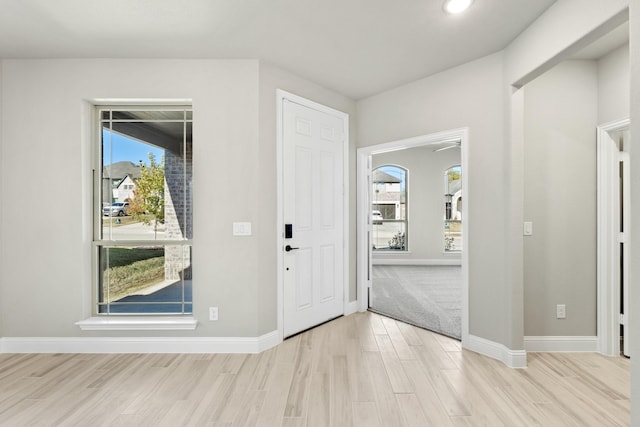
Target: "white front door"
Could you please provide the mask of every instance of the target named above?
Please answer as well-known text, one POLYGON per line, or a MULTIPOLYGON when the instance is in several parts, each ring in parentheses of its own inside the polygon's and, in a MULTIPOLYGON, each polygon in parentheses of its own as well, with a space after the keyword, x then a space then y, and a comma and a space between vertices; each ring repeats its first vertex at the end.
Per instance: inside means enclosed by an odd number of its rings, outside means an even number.
POLYGON ((283 216, 285 227, 283 250, 283 324, 284 338, 341 315, 344 311, 344 237, 343 162, 345 138, 345 117, 324 112, 285 99, 282 106, 283 158, 283 216))

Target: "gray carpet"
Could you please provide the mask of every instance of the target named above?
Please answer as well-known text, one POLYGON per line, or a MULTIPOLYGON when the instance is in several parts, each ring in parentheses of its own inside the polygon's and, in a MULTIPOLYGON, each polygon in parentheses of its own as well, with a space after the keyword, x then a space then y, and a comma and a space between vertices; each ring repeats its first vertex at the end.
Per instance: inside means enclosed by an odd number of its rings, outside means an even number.
POLYGON ((373 265, 373 283, 370 304, 371 310, 379 313, 459 340, 461 336, 461 289, 462 275, 460 266, 403 266, 373 265))

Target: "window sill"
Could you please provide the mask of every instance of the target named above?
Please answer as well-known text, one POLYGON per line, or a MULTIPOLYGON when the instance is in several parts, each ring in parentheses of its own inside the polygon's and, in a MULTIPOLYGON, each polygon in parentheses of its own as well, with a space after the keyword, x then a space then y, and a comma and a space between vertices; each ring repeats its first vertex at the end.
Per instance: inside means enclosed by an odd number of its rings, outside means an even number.
POLYGON ((111 331, 116 330, 195 330, 197 325, 197 320, 192 317, 154 317, 148 316, 142 317, 108 317, 92 317, 75 323, 82 330, 107 330, 111 331))

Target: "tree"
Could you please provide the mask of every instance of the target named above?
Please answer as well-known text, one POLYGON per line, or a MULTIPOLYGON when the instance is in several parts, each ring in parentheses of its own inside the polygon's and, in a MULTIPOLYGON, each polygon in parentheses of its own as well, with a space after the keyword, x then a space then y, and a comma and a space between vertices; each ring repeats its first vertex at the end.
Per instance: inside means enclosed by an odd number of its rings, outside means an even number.
POLYGON ((460 180, 461 175, 461 171, 460 167, 453 167, 447 170, 448 178, 448 182, 451 183, 451 182, 456 180, 460 180))
POLYGON ((153 153, 149 153, 149 166, 141 163, 140 168, 140 178, 136 180, 135 187, 133 191, 133 199, 130 204, 130 213, 135 220, 139 220, 148 226, 153 220, 154 224, 154 232, 157 234, 158 223, 163 224, 165 219, 165 185, 164 158, 162 158, 158 164, 153 153))

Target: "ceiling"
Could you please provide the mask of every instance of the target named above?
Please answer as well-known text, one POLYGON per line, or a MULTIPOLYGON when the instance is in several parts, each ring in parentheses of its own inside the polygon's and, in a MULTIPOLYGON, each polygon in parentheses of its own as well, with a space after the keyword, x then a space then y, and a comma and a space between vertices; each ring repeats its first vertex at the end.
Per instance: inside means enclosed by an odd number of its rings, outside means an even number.
POLYGON ((475 0, 471 8, 463 15, 448 15, 443 12, 443 0, 109 0, 0 0, 0 58, 259 58, 357 100, 502 50, 556 0, 475 0))

